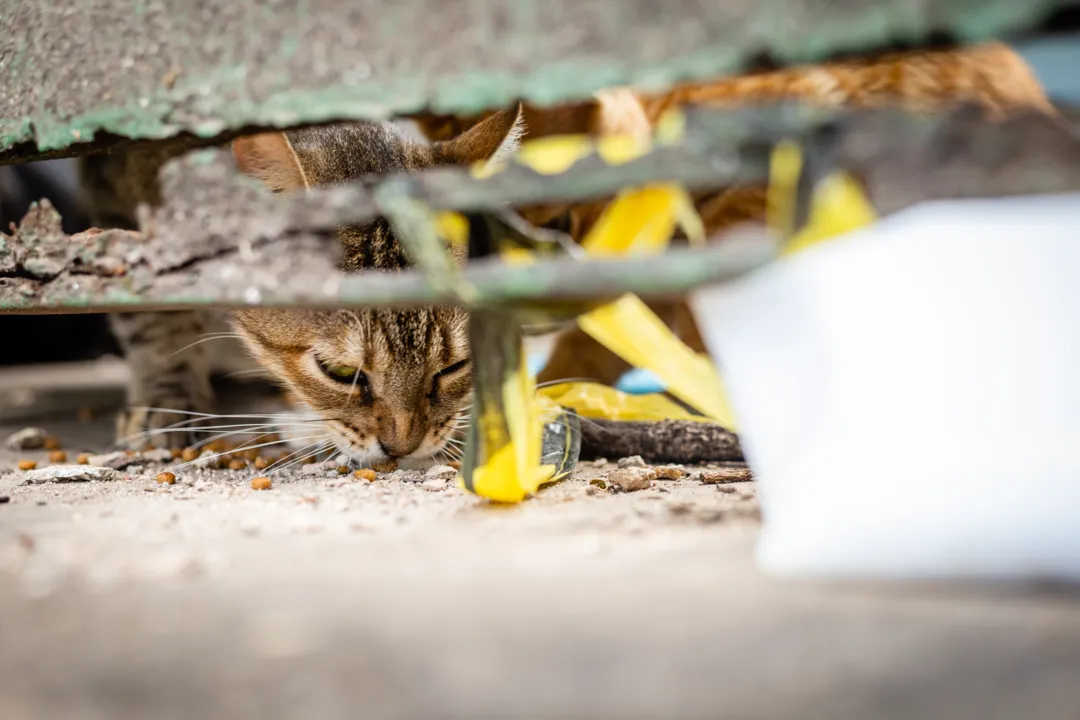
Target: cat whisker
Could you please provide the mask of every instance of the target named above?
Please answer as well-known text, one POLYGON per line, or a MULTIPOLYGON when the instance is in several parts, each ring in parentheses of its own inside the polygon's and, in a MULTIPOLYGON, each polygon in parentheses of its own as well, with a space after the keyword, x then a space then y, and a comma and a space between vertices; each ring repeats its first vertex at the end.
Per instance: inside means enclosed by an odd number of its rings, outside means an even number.
MULTIPOLYGON (((318 420, 314 419, 312 421, 287 423, 274 422, 262 425, 246 424, 239 424, 207 426, 169 427, 145 431, 120 438, 117 442, 122 444, 137 440, 143 440, 171 433, 183 432, 188 433, 197 433, 214 432, 224 429, 235 428, 237 434, 244 432, 244 429, 249 429, 263 427, 291 428, 302 427, 309 427, 318 420)), ((188 425, 186 421, 178 425, 188 425)))
MULTIPOLYGON (((317 456, 328 449, 333 445, 333 440, 323 436, 325 439, 318 440, 293 453, 278 461, 280 463, 292 456, 306 451, 313 446, 317 446, 314 450, 300 457, 293 459, 277 468, 278 463, 273 464, 267 468, 267 473, 284 470, 308 459, 317 456)), ((311 439, 309 438, 303 438, 301 440, 311 439)))
MULTIPOLYGON (((246 447, 241 447, 230 450, 217 453, 204 457, 200 456, 199 458, 172 466, 171 470, 178 470, 198 462, 211 460, 243 451, 283 444, 290 441, 283 439, 246 447)), ((306 440, 311 438, 300 438, 300 440, 306 440)))
POLYGON ((242 339, 242 338, 238 333, 218 333, 206 335, 176 351, 169 356, 173 357, 193 347, 209 341, 229 338, 242 339))

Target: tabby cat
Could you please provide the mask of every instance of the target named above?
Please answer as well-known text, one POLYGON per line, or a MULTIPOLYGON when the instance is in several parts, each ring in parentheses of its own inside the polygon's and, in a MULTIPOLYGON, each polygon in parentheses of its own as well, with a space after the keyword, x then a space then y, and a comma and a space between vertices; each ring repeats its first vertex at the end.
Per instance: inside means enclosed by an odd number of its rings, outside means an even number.
MULTIPOLYGON (((833 107, 899 107, 932 113, 958 103, 978 103, 997 119, 1019 108, 1054 112, 1040 86, 1022 59, 1003 44, 994 43, 963 49, 899 54, 763 72, 685 85, 658 96, 618 89, 598 94, 590 101, 549 109, 530 107, 463 118, 423 114, 413 118, 434 146, 413 143, 388 124, 354 123, 258 136, 235 142, 234 149, 241 168, 279 192, 346 181, 364 174, 418 169, 444 163, 467 163, 511 151, 524 126, 530 138, 567 133, 649 133, 651 125, 667 107, 690 104, 743 105, 791 98, 833 107)), ((321 312, 248 310, 236 314, 235 325, 258 361, 328 422, 344 448, 360 462, 392 457, 420 459, 438 452, 465 405, 471 381, 464 314, 456 309, 426 309, 321 312)), ((209 360, 199 345, 177 355, 173 351, 196 340, 205 323, 191 313, 120 316, 115 322, 135 370, 130 403, 187 410, 210 409, 209 360)), ((581 376, 614 383, 628 368, 626 364, 576 329, 561 334, 539 381, 581 376)), ((131 186, 135 201, 97 205, 96 223, 132 226, 134 202, 147 200, 157 159, 151 158, 134 171, 115 158, 90 167, 90 182, 131 186)), ((735 187, 695 196, 710 237, 743 221, 762 221, 766 198, 762 187, 735 187)), ((397 270, 407 261, 385 221, 341 231, 349 269, 397 270)), ((539 225, 558 225, 580 239, 603 210, 605 201, 523 209, 526 218, 539 225)), ((692 348, 704 351, 695 323, 685 303, 652 306, 692 348)), ((162 426, 176 419, 168 414, 129 412, 121 433, 162 426)))

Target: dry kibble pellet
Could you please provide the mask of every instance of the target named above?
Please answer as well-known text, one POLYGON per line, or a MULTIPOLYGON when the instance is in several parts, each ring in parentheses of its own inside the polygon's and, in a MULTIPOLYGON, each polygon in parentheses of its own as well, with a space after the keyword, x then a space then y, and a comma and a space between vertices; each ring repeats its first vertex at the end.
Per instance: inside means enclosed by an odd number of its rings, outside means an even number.
POLYGON ((49 462, 55 464, 61 464, 67 462, 67 456, 65 452, 58 450, 52 451, 49 455, 49 462))
POLYGON ((189 447, 182 450, 181 455, 181 459, 185 462, 191 462, 195 460, 199 457, 200 453, 198 449, 189 447))
POLYGON ((248 463, 244 460, 239 458, 229 461, 228 465, 228 469, 233 470, 241 470, 245 468, 248 463))
POLYGON ((261 456, 257 456, 254 461, 254 465, 255 469, 260 470, 266 469, 272 463, 269 459, 261 456))
POLYGON ((456 460, 452 460, 447 463, 447 465, 457 470, 460 470, 462 466, 461 462, 456 460))
POLYGON ((76 463, 80 465, 85 465, 89 464, 90 455, 86 453, 82 453, 77 456, 76 463))
POLYGON ((383 473, 389 473, 395 471, 398 466, 397 462, 393 460, 387 460, 389 461, 378 463, 373 463, 372 467, 376 472, 383 473))
POLYGON ((162 484, 166 484, 170 485, 175 484, 176 478, 175 474, 169 471, 165 471, 158 474, 155 479, 158 483, 162 484))
POLYGON ((354 472, 354 475, 356 478, 365 480, 369 482, 373 482, 376 478, 376 472, 371 469, 359 469, 354 472))
POLYGON ((336 469, 339 475, 344 475, 349 473, 349 467, 345 465, 339 465, 336 469))
POLYGON ((251 484, 252 490, 267 490, 271 488, 272 484, 270 478, 263 476, 252 478, 251 484))
POLYGON ((28 471, 36 469, 37 465, 37 462, 32 460, 22 460, 18 462, 18 469, 22 471, 28 471))
POLYGON ((61 443, 57 438, 53 437, 46 437, 43 444, 44 449, 52 451, 61 449, 61 443))

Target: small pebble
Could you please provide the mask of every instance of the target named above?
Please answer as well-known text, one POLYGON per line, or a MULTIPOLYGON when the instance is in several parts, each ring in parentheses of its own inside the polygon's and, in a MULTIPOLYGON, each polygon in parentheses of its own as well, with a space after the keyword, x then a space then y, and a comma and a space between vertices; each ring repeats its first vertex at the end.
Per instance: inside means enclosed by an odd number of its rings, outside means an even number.
POLYGON ((172 485, 176 482, 176 478, 175 474, 171 472, 166 471, 158 474, 155 479, 160 484, 165 484, 172 485))
POLYGON ((22 460, 18 462, 18 469, 22 471, 29 471, 34 470, 37 466, 37 462, 32 460, 22 460))
POLYGON ((123 469, 138 462, 139 459, 124 452, 115 452, 101 455, 92 455, 88 457, 88 464, 99 467, 106 467, 118 470, 123 469))
POLYGON ((717 485, 717 490, 722 493, 727 494, 734 494, 738 492, 736 488, 723 485, 717 485))
POLYGON ((595 487, 599 489, 607 489, 607 484, 604 479, 600 478, 594 478, 589 481, 589 486, 595 487))
POLYGON ((647 467, 630 467, 613 471, 608 476, 608 482, 628 492, 638 491, 649 487, 652 481, 656 479, 657 475, 656 471, 647 467))
POLYGON ((454 468, 447 465, 434 465, 425 472, 426 477, 437 478, 454 478, 457 474, 457 470, 454 468))
POLYGON ((729 483, 748 482, 753 480, 752 472, 746 468, 724 468, 726 469, 708 470, 702 471, 699 476, 700 481, 704 483, 729 483))
POLYGON ((273 486, 269 477, 261 476, 252 479, 251 486, 253 490, 268 490, 273 486))
POLYGON ((45 468, 30 470, 25 475, 25 484, 40 484, 50 482, 64 483, 69 482, 107 481, 119 481, 125 478, 115 469, 85 465, 54 465, 45 468))
POLYGON ((49 453, 48 459, 50 463, 58 464, 67 462, 67 454, 63 451, 57 450, 49 453))
POLYGON ((684 477, 687 474, 683 468, 676 466, 666 466, 664 467, 656 467, 652 468, 657 472, 658 479, 671 480, 678 480, 684 477))
POLYGON ((150 449, 141 453, 141 458, 143 461, 157 463, 163 463, 168 462, 173 459, 173 451, 166 449, 150 449))
POLYGON ((425 480, 422 484, 423 488, 428 491, 441 491, 447 488, 447 480, 439 477, 435 477, 425 480))
POLYGON ((45 430, 38 428, 28 427, 11 434, 6 440, 6 444, 9 449, 16 450, 29 450, 42 448, 47 436, 45 430))
POLYGON ((371 482, 375 481, 377 475, 375 471, 370 469, 360 469, 353 473, 354 477, 371 482))
POLYGON ((635 455, 618 460, 617 464, 617 468, 622 469, 637 467, 646 467, 646 464, 641 456, 635 455))

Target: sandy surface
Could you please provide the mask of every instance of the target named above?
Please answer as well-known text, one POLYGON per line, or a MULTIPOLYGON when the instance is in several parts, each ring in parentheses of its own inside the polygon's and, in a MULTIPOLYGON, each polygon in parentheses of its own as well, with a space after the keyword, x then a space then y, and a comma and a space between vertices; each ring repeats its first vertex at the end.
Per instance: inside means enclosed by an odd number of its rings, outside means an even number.
MULTIPOLYGON (((707 485, 691 477, 626 494, 589 485, 607 466, 585 465, 570 479, 513 508, 496 508, 453 487, 398 473, 367 482, 326 469, 276 476, 271 491, 251 490, 251 471, 183 471, 171 487, 153 481, 161 467, 126 468, 116 482, 24 485, 24 474, 7 470, 20 458, 44 459, 40 453, 0 451, 0 459, 0 570, 0 718, 361 717, 876 717, 1071 717, 1080 705, 1080 614, 1074 597, 1045 590, 832 585, 784 582, 762 576, 753 565, 753 543, 759 528, 754 484, 707 485)), ((72 458, 80 450, 100 450, 111 430, 105 420, 79 422, 65 413, 33 421, 59 437, 72 458)), ((0 427, 3 436, 27 422, 0 427)))

